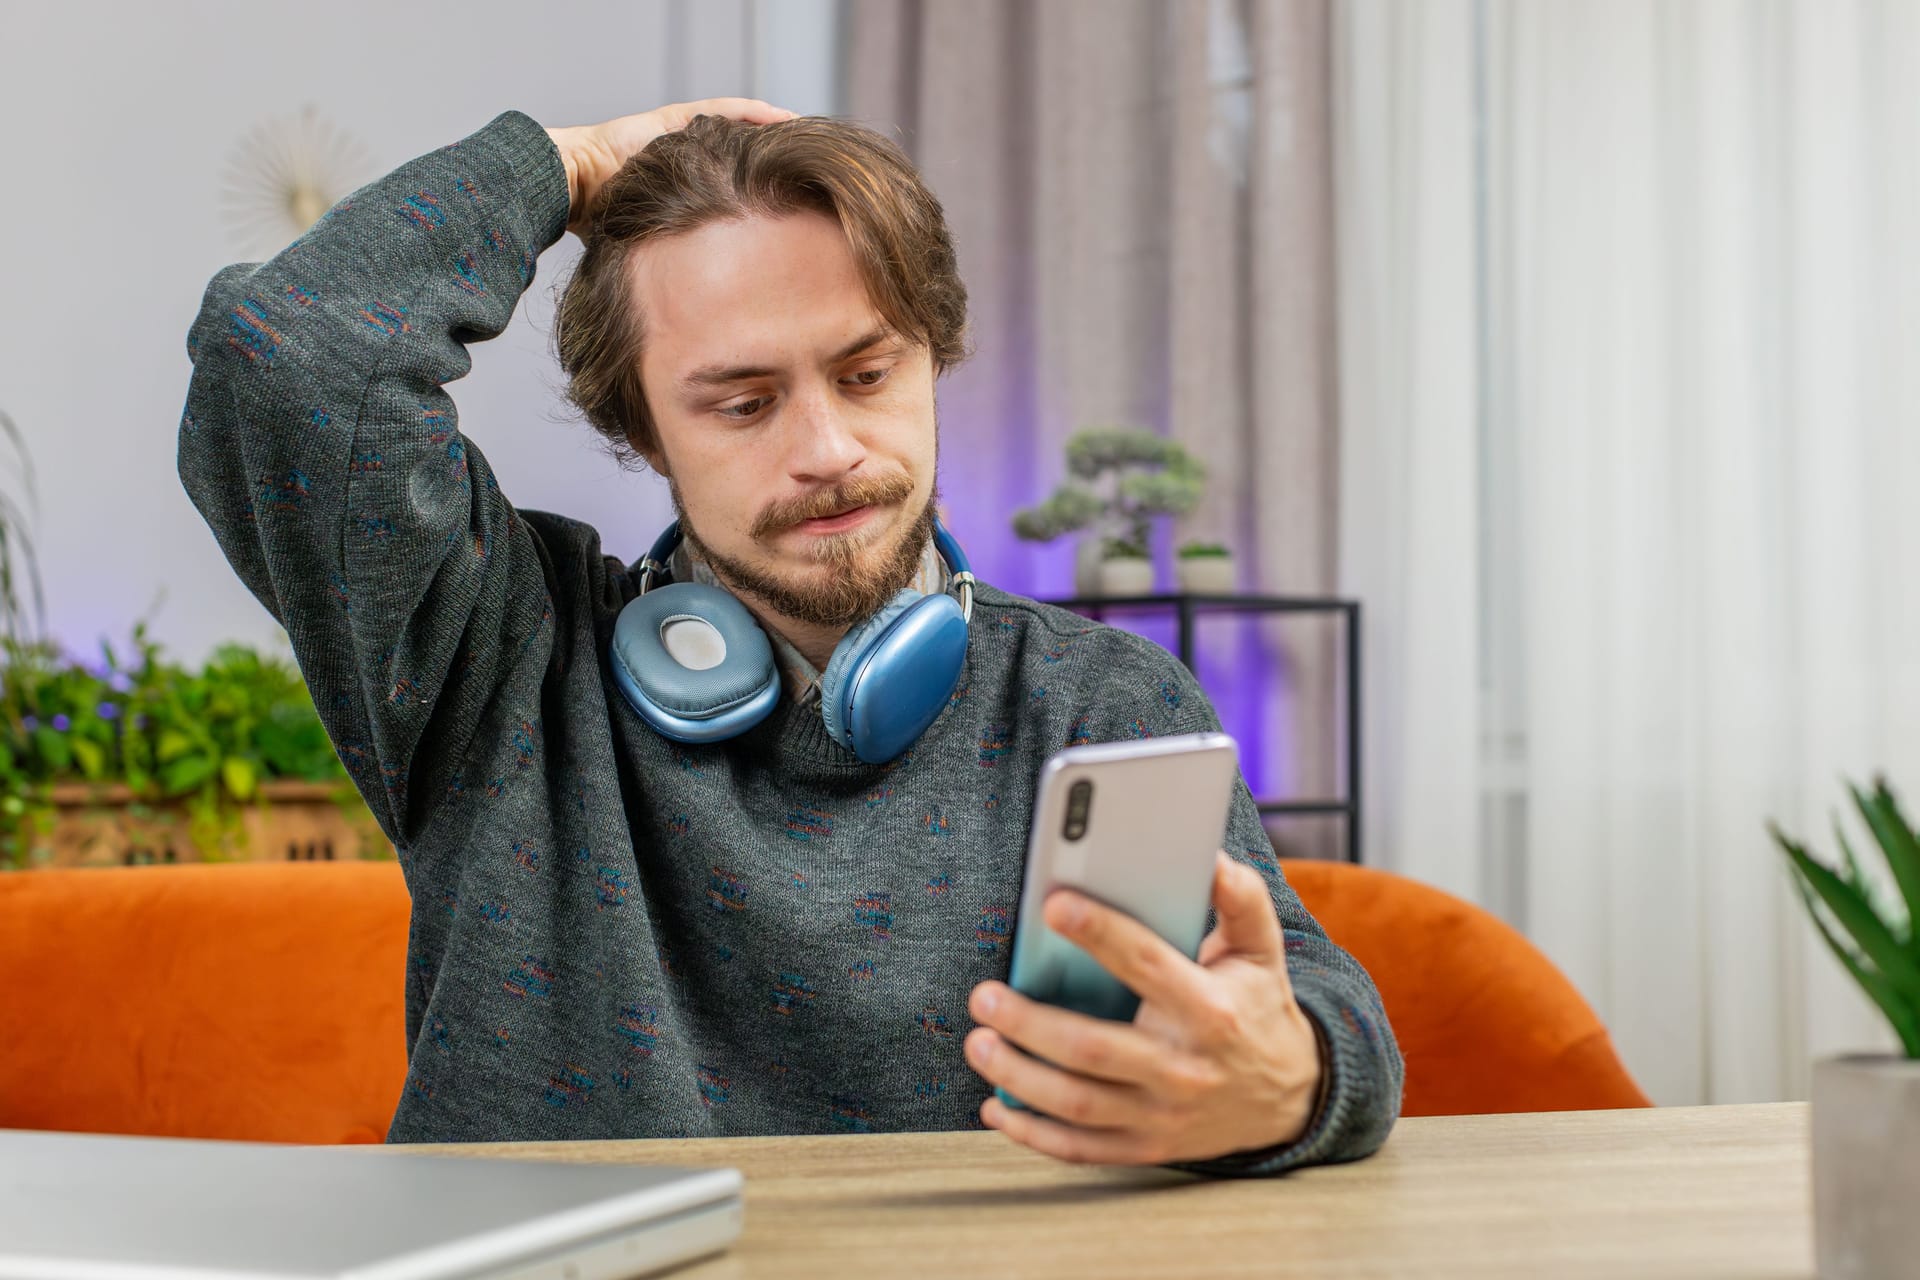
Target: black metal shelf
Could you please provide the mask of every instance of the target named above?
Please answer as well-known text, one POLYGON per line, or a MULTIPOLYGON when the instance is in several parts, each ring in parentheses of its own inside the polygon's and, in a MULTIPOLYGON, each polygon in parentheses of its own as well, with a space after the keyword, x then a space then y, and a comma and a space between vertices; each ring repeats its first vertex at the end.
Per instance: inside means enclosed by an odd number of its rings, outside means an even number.
POLYGON ((1346 861, 1361 862, 1361 607, 1359 601, 1333 597, 1167 593, 1135 596, 1079 596, 1045 601, 1104 622, 1107 613, 1174 611, 1177 628, 1176 656, 1194 672, 1194 627, 1201 614, 1338 614, 1345 623, 1346 711, 1346 797, 1320 800, 1256 800, 1259 813, 1298 816, 1323 815, 1344 817, 1347 829, 1346 861))

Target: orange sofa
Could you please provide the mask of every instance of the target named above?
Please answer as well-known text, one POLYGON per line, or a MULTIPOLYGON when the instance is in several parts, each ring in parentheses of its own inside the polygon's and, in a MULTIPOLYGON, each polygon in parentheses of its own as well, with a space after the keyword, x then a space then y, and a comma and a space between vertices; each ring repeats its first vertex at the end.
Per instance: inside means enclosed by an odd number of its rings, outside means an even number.
POLYGON ((1525 937, 1488 912, 1430 886, 1380 870, 1341 863, 1295 860, 1282 862, 1286 877, 1317 921, 1374 976, 1406 1063, 1403 1115, 1615 1109, 1652 1106, 1622 1064, 1602 1023, 1566 977, 1525 937))
MULTIPOLYGON (((315 1143, 380 1142, 405 1074, 402 986, 409 900, 393 863, 289 863, 0 873, 0 971, 8 976, 0 1008, 0 1126, 315 1143)), ((1375 975, 1407 1062, 1406 1115, 1648 1106, 1616 1057, 1603 1027, 1570 985, 1530 943, 1487 913, 1416 882, 1368 868, 1296 860, 1285 871, 1317 919, 1375 975)))
POLYGON ((409 904, 399 868, 393 863, 294 862, 34 871, 0 875, 0 969, 10 976, 0 1004, 0 1127, 321 1143, 382 1142, 405 1075, 403 984, 409 904))

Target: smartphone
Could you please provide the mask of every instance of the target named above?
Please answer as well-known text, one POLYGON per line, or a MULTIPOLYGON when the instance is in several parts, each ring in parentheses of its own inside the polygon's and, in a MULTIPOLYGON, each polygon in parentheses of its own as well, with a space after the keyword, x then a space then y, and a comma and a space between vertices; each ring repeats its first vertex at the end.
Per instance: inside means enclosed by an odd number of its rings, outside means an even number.
POLYGON ((1009 985, 1031 998, 1102 1018, 1131 1020, 1140 998, 1079 947, 1049 930, 1042 916, 1045 899, 1055 888, 1070 887, 1137 918, 1188 958, 1197 956, 1210 905, 1216 853, 1224 839, 1238 768, 1237 747, 1231 737, 1216 732, 1065 748, 1047 761, 1040 778, 1027 856, 1023 893, 1016 920, 1009 985))

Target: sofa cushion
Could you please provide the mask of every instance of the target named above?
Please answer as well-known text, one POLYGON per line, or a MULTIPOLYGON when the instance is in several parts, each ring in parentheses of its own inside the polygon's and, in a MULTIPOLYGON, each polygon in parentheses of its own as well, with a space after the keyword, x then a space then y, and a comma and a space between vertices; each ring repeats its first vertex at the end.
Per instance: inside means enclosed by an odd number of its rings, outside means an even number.
POLYGON ((406 1068, 403 1001, 409 901, 397 863, 359 862, 235 864, 37 871, 0 875, 0 972, 7 974, 0 1019, 0 1126, 311 1143, 381 1142, 398 1099, 406 1068))

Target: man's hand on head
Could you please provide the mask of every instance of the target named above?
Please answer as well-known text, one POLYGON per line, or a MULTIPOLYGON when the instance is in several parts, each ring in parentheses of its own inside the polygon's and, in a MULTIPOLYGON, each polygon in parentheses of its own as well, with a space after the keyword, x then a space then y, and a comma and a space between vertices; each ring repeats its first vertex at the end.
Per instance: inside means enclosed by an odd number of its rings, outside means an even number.
POLYGON ((1205 1160, 1294 1141, 1302 1136, 1314 1113, 1326 1072, 1318 1037, 1295 998, 1287 970, 1285 938, 1260 874, 1220 854, 1212 894, 1219 922, 1192 961, 1134 918, 1076 892, 1056 890, 1044 905, 1048 927, 1078 945, 1143 999, 1132 1024, 1109 1021, 1033 1001, 998 982, 981 983, 971 996, 970 1012, 978 1026, 966 1037, 966 1058, 978 1073, 1036 1110, 1014 1109, 992 1096, 982 1106, 981 1119, 1016 1141, 1062 1160, 1120 1164, 1158 1164, 1205 1160))
POLYGON ((581 236, 589 224, 600 188, 631 158, 659 136, 683 127, 698 115, 718 115, 746 123, 769 124, 795 118, 795 113, 759 100, 729 97, 666 105, 647 112, 628 115, 595 125, 547 129, 565 166, 569 188, 570 208, 568 229, 581 236))

